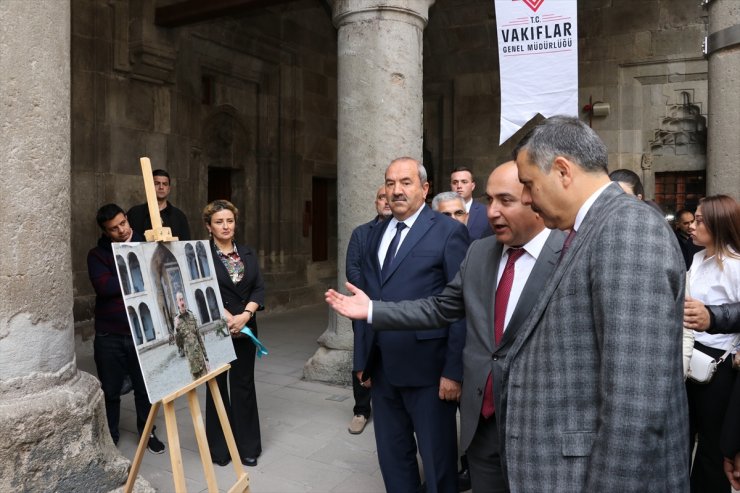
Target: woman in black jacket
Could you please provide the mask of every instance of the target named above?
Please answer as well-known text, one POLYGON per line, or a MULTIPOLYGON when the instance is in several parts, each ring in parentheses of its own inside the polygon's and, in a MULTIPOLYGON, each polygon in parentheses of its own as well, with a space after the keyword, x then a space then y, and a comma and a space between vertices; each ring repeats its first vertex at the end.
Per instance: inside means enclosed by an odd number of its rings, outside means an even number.
MULTIPOLYGON (((228 416, 242 463, 247 466, 256 466, 258 457, 261 453, 261 440, 254 379, 254 370, 256 347, 250 338, 239 331, 246 326, 257 336, 256 312, 264 309, 264 285, 255 253, 250 247, 234 242, 234 235, 238 213, 237 207, 225 200, 216 200, 207 205, 203 212, 203 218, 211 237, 211 246, 215 270, 225 310, 227 325, 231 335, 237 359, 231 362, 231 369, 219 375, 217 380, 228 416), (227 373, 230 386, 227 390, 227 373)), ((231 459, 211 394, 206 392, 206 432, 213 462, 222 466, 227 465, 231 459)))

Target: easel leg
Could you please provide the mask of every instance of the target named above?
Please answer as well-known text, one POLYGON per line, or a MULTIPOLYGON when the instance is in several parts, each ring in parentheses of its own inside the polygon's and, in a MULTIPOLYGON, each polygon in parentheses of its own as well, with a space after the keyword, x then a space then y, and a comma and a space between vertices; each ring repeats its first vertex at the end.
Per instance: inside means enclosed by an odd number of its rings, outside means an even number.
POLYGON ((208 384, 215 407, 217 411, 224 434, 232 460, 232 461, 237 477, 241 477, 244 473, 241 462, 241 460, 233 435, 220 392, 220 391, 215 378, 208 380, 208 384))
POLYGON ((199 404, 197 393, 195 389, 188 391, 188 400, 196 438, 201 458, 208 487, 209 493, 218 493, 218 486, 207 440, 204 423, 199 404))
POLYGON ((144 453, 147 447, 149 436, 151 434, 158 411, 161 403, 157 400, 151 407, 144 430, 140 438, 139 445, 134 457, 126 484, 124 488, 124 493, 131 493, 139 470, 144 453))
POLYGON ((186 492, 186 486, 179 440, 179 435, 176 420, 174 405, 174 401, 164 402, 164 413, 167 427, 168 443, 170 451, 171 462, 173 470, 173 477, 175 485, 175 492, 186 492))

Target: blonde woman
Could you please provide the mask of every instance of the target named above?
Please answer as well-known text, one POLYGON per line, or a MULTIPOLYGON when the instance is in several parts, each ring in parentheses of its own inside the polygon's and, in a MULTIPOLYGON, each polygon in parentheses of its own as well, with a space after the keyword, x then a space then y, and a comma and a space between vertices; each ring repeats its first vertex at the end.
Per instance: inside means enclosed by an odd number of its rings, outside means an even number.
MULTIPOLYGON (((234 237, 238 216, 238 209, 227 200, 216 200, 207 205, 203 212, 203 219, 211 237, 211 245, 215 271, 224 305, 227 326, 231 334, 237 359, 231 362, 231 370, 219 375, 217 379, 242 463, 247 466, 256 466, 258 457, 261 453, 261 438, 254 380, 254 371, 256 348, 253 341, 239 331, 246 326, 257 336, 256 312, 264 309, 264 285, 255 252, 249 247, 235 242, 234 237)), ((206 403, 206 432, 213 462, 222 466, 228 465, 231 459, 211 396, 208 391, 206 403)))

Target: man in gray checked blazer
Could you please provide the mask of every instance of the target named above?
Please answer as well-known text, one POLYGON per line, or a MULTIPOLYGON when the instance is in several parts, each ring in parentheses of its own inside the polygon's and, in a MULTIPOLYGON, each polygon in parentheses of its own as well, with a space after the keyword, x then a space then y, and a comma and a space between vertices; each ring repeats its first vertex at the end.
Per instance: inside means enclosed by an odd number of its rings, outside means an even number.
MULTIPOLYGON (((521 204, 522 185, 518 181, 516 164, 512 161, 498 166, 489 177, 486 190, 488 220, 496 236, 490 236, 474 242, 470 247, 457 275, 440 294, 424 299, 394 303, 373 302, 372 318, 374 330, 416 330, 447 325, 466 316, 467 324, 466 341, 463 353, 463 382, 460 403, 460 448, 467 452, 473 492, 478 493, 505 493, 507 488, 501 465, 495 409, 498 409, 503 362, 520 326, 525 320, 557 263, 565 236, 564 232, 546 229, 541 218, 527 206, 521 204), (498 291, 497 284, 511 251, 510 247, 523 247, 526 253, 516 262, 514 272, 516 289, 512 289, 506 312, 509 316, 503 335, 497 345, 494 336, 494 300, 498 291), (490 374, 492 378, 494 414, 482 415, 485 388, 490 374)), ((357 314, 337 305, 337 311, 342 315, 367 319, 370 301, 355 290, 356 296, 344 299, 358 308, 357 314)))
POLYGON ((526 136, 515 152, 520 180, 524 186, 522 200, 540 214, 548 227, 576 231, 566 239, 563 256, 526 322, 522 326, 505 362, 501 420, 504 466, 512 493, 540 491, 557 492, 688 492, 689 443, 686 396, 683 382, 681 341, 684 288, 684 263, 673 234, 664 219, 654 210, 608 181, 606 147, 593 130, 576 118, 558 116, 547 119, 526 136))

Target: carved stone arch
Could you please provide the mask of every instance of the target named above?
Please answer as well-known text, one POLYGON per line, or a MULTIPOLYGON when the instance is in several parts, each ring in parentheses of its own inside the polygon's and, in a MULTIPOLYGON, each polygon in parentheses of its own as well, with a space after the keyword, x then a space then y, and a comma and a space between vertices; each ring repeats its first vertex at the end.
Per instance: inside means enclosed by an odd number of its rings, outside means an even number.
POLYGON ((201 139, 202 145, 201 164, 204 169, 204 175, 208 177, 208 169, 214 168, 231 170, 231 201, 240 211, 237 232, 237 241, 244 241, 258 248, 258 221, 259 213, 257 195, 259 179, 259 168, 257 162, 257 129, 247 124, 245 119, 232 105, 220 105, 207 115, 203 123, 201 139))

